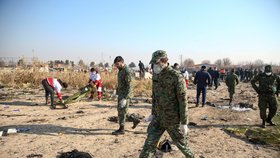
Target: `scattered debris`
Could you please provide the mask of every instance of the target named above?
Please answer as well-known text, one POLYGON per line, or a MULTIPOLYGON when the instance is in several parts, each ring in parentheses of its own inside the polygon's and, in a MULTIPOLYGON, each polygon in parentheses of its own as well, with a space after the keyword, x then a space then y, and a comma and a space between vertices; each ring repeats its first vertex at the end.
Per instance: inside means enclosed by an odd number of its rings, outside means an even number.
POLYGON ((231 100, 228 98, 220 98, 220 100, 231 100))
POLYGON ((196 126, 197 124, 193 122, 189 122, 188 125, 191 126, 196 126))
MULTIPOLYGON (((126 121, 129 122, 134 122, 132 121, 136 118, 140 119, 144 119, 146 117, 144 116, 139 114, 132 113, 132 114, 128 116, 130 117, 127 117, 126 121)), ((107 119, 108 121, 117 123, 118 121, 118 117, 116 116, 112 116, 107 119)))
POLYGON ((80 110, 75 113, 79 114, 83 114, 85 112, 81 110, 80 110))
POLYGON ((206 105, 213 106, 211 107, 216 107, 216 105, 215 104, 210 102, 206 102, 206 105))
POLYGON ((18 131, 14 128, 8 128, 10 129, 6 129, 2 131, 0 131, 0 136, 7 136, 9 134, 16 134, 17 132, 18 131))
POLYGON ((116 138, 114 141, 114 143, 119 143, 119 140, 116 138))
POLYGON ((44 119, 33 119, 28 121, 27 122, 27 123, 40 122, 46 122, 48 120, 44 119))
POLYGON ((65 100, 65 104, 69 104, 77 102, 81 101, 80 100, 88 95, 92 89, 93 88, 89 85, 86 86, 81 88, 80 88, 78 92, 70 96, 66 99, 63 100, 65 100))
POLYGON ((106 120, 117 123, 118 121, 118 117, 116 116, 112 116, 110 117, 106 120))
POLYGON ((251 111, 253 109, 249 108, 244 108, 236 107, 232 107, 231 110, 242 112, 243 111, 251 111))
POLYGON ((222 117, 221 116, 220 120, 227 122, 228 120, 226 118, 222 117))
POLYGON ((11 128, 7 130, 7 134, 13 134, 17 133, 17 129, 15 128, 11 128))
POLYGON ((12 117, 23 116, 28 116, 25 114, 0 114, 0 116, 12 117))
POLYGON ((31 154, 26 156, 28 157, 26 158, 42 158, 44 156, 41 154, 31 154))
POLYGON ((276 128, 265 129, 259 128, 251 128, 249 129, 245 127, 235 128, 229 127, 225 129, 225 131, 235 135, 236 137, 240 137, 246 139, 255 144, 279 144, 280 142, 280 135, 279 130, 278 132, 276 128))
POLYGON ((169 141, 169 140, 165 138, 164 140, 158 143, 157 148, 162 151, 165 152, 170 152, 172 150, 171 145, 171 141, 169 141))
POLYGON ((78 151, 77 149, 75 149, 69 152, 62 153, 58 156, 56 157, 61 158, 90 158, 94 157, 90 154, 85 152, 78 151))
POLYGON ((235 106, 235 105, 230 106, 228 105, 221 106, 220 104, 220 106, 216 106, 217 108, 222 109, 229 109, 235 111, 241 112, 246 111, 250 111, 253 109, 251 108, 242 108, 238 106, 240 105, 235 106))
POLYGON ((61 117, 56 120, 64 120, 68 119, 64 116, 65 117, 61 117))
POLYGON ((27 127, 25 128, 17 128, 17 132, 25 132, 30 130, 32 129, 27 127))
POLYGON ((205 116, 202 116, 201 120, 208 120, 208 116, 207 115, 203 115, 205 116))
POLYGON ((253 109, 253 104, 245 103, 241 103, 243 102, 239 103, 239 107, 242 108, 249 108, 253 109))

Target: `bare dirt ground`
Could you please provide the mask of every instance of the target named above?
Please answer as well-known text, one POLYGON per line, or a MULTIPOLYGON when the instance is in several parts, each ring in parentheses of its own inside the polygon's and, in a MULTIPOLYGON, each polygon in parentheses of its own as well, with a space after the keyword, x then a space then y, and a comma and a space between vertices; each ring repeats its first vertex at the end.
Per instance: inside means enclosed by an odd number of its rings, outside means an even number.
MULTIPOLYGON (((96 101, 89 102, 85 100, 78 103, 70 104, 68 109, 63 109, 51 110, 48 106, 44 105, 44 93, 42 89, 30 90, 21 90, 2 88, 0 90, 3 97, 0 101, 0 131, 10 128, 16 128, 21 130, 18 133, 0 137, 0 158, 16 158, 31 157, 38 154, 45 158, 54 158, 61 152, 67 152, 76 149, 89 153, 98 158, 138 157, 147 135, 146 132, 148 123, 142 122, 138 125, 136 129, 131 129, 132 123, 127 121, 126 128, 126 134, 118 136, 111 135, 111 133, 118 128, 118 124, 107 120, 110 116, 117 116, 116 102, 96 101), (15 95, 12 98, 7 93, 15 95)), ((209 106, 196 108, 194 102, 196 93, 194 88, 188 89, 189 101, 189 121, 197 123, 197 126, 190 126, 189 135, 189 144, 194 153, 196 158, 280 158, 280 152, 279 147, 268 145, 261 145, 253 144, 246 140, 235 137, 223 130, 226 127, 235 127, 244 126, 258 128, 260 122, 258 109, 245 112, 239 112, 227 109, 222 109, 209 106), (203 116, 208 118, 203 121, 203 116)), ((243 102, 246 103, 252 103, 256 108, 257 98, 256 94, 252 89, 250 84, 246 83, 242 83, 237 87, 235 103, 243 102)), ((208 90, 207 95, 207 101, 222 106, 227 104, 228 93, 225 84, 221 82, 221 86, 216 90, 208 90)), ((142 102, 134 103, 129 109, 129 113, 137 113, 145 116, 149 116, 151 109, 151 104, 142 102)), ((163 157, 168 158, 179 158, 185 156, 173 145, 170 153, 163 153, 163 157)), ((74 94, 77 90, 67 90, 66 94, 74 94)), ((170 137, 165 132, 161 139, 170 137)))

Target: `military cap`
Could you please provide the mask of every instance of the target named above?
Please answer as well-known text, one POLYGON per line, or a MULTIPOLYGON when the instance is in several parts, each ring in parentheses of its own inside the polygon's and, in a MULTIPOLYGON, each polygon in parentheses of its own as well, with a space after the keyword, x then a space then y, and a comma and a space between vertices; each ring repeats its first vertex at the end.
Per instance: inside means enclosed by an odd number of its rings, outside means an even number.
POLYGON ((265 68, 265 72, 272 72, 272 68, 271 65, 266 65, 265 68))
POLYGON ((152 55, 152 58, 150 62, 150 64, 154 64, 158 62, 161 58, 163 58, 167 57, 166 51, 160 50, 155 51, 152 55))

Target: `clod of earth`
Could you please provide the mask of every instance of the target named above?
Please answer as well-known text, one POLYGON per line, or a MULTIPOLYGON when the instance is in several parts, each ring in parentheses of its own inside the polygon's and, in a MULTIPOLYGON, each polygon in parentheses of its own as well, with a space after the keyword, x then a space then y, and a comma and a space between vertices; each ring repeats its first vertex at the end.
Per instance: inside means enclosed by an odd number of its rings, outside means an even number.
POLYGON ((79 150, 75 149, 73 150, 68 152, 62 153, 58 156, 56 157, 61 158, 92 158, 92 155, 90 153, 78 151, 79 150))
POLYGON ((44 156, 41 154, 31 154, 26 156, 28 157, 26 158, 42 158, 44 156))

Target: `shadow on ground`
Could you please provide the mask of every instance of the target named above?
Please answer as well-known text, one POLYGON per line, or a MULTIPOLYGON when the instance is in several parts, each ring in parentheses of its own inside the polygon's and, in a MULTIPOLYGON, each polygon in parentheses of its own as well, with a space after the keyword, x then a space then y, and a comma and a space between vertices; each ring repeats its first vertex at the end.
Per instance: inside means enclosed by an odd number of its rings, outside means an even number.
POLYGON ((19 101, 13 101, 9 102, 5 101, 6 102, 0 102, 0 104, 4 105, 8 105, 23 106, 40 106, 44 105, 45 107, 45 104, 40 102, 39 103, 37 102, 33 102, 19 101))

